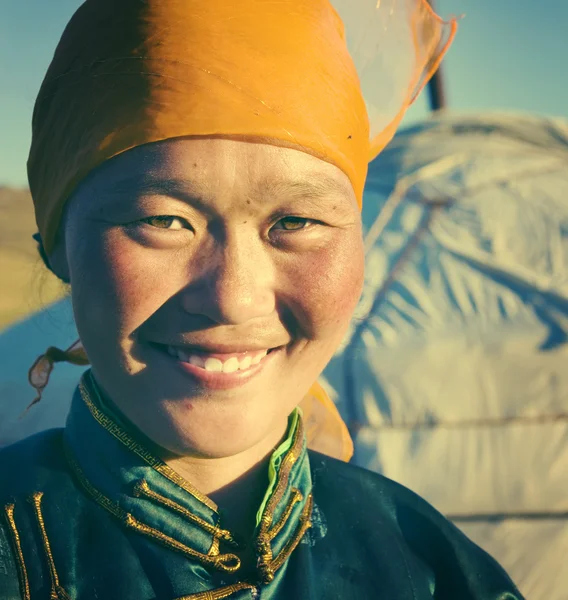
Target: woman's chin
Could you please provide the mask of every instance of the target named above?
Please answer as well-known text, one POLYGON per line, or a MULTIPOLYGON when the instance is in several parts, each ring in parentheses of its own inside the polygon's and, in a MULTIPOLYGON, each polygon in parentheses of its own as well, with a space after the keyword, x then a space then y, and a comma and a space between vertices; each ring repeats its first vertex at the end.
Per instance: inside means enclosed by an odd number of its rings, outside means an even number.
POLYGON ((109 369, 102 368, 103 378, 103 386, 121 411, 143 434, 160 447, 175 455, 215 458, 234 456, 273 439, 276 446, 285 430, 288 417, 300 400, 291 385, 294 377, 281 378, 288 361, 286 346, 272 350, 255 365, 241 373, 226 373, 210 372, 190 364, 184 364, 177 358, 148 344, 138 348, 136 362, 130 353, 126 353, 126 366, 117 368, 116 360, 109 378, 109 369), (146 368, 140 370, 134 368, 141 358, 146 368))
POLYGON ((174 455, 201 458, 223 458, 243 453, 257 446, 265 445, 270 448, 278 444, 285 433, 288 417, 294 406, 277 414, 272 411, 267 412, 265 402, 260 406, 254 406, 250 398, 234 399, 229 403, 218 403, 214 401, 190 399, 165 403, 157 415, 147 415, 143 422, 138 420, 137 426, 153 441, 174 455))

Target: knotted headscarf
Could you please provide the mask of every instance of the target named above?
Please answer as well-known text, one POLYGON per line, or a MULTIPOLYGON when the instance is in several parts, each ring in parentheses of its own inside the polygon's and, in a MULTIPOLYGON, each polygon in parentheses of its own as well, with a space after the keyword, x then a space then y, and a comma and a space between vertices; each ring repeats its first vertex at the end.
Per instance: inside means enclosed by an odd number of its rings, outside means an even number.
MULTIPOLYGON (((299 149, 337 166, 347 175, 361 204, 368 163, 387 145, 408 106, 437 67, 454 34, 456 21, 445 22, 438 18, 425 0, 87 0, 76 12, 64 32, 40 90, 34 109, 28 176, 43 247, 48 254, 53 251, 66 201, 85 177, 105 161, 138 145, 184 136, 218 136, 257 141, 299 149)), ((313 416, 312 441, 319 436, 320 441, 340 440, 341 450, 334 453, 348 459, 353 446, 332 402, 318 385, 304 402, 304 412, 313 416)), ((31 382, 41 393, 55 361, 68 360, 82 364, 87 360, 79 345, 66 352, 51 350, 40 358, 30 373, 31 382)))

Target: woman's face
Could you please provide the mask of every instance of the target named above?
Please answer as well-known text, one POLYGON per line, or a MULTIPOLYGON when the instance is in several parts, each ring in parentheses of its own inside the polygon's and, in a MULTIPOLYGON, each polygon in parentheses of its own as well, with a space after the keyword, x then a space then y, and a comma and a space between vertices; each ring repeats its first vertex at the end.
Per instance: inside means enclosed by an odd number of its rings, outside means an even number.
POLYGON ((359 210, 348 178, 336 167, 300 151, 269 145, 221 139, 175 139, 133 149, 108 162, 81 186, 69 206, 66 219, 63 270, 70 280, 76 324, 100 386, 124 414, 153 441, 176 454, 219 457, 239 454, 284 428, 288 416, 316 379, 340 342, 361 292, 364 260, 359 210))

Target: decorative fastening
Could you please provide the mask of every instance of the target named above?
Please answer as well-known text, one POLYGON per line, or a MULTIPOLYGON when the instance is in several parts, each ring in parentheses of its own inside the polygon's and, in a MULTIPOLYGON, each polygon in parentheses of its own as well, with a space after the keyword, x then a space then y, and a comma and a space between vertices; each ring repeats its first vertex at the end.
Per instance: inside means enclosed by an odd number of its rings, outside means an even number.
POLYGON ((189 521, 200 527, 215 538, 226 542, 237 549, 239 545, 234 539, 232 535, 229 531, 210 524, 184 507, 151 489, 147 481, 141 478, 134 486, 133 493, 136 498, 145 498, 154 502, 159 505, 164 506, 172 510, 189 521))
POLYGON ((224 572, 232 573, 239 569, 241 565, 239 557, 234 554, 204 554, 197 551, 137 519, 99 491, 86 477, 69 448, 66 446, 66 457, 71 470, 79 484, 91 498, 121 522, 124 526, 152 539, 171 550, 175 551, 195 560, 224 572))
POLYGON ((36 518, 40 531, 43 545, 49 567, 51 582, 51 600, 71 600, 71 598, 60 584, 51 549, 51 546, 47 534, 43 517, 41 504, 44 492, 36 492, 31 496, 30 501, 33 505, 36 518))

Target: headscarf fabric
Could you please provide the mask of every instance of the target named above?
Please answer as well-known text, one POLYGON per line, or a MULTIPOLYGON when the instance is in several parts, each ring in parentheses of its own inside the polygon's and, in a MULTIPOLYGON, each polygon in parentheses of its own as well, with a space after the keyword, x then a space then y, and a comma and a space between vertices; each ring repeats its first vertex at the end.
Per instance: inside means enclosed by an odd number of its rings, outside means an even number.
POLYGON ((206 0, 87 0, 75 13, 64 32, 37 97, 32 124, 32 142, 28 162, 28 177, 43 245, 48 253, 52 250, 66 201, 85 177, 100 164, 114 156, 139 145, 182 136, 222 136, 263 140, 300 149, 339 166, 349 177, 357 197, 361 202, 368 163, 390 140, 407 107, 438 64, 456 28, 456 21, 444 22, 435 15, 426 0, 206 0))
MULTIPOLYGON (((66 202, 85 178, 102 163, 123 152, 140 145, 183 136, 218 136, 269 143, 299 149, 337 166, 347 175, 361 204, 368 164, 389 142, 406 109, 436 69, 456 30, 456 19, 444 23, 425 0, 194 0, 86 0, 69 22, 58 45, 36 101, 32 125, 32 142, 28 162, 28 177, 43 247, 48 255, 55 246, 66 202)), ((333 415, 319 433, 342 439, 342 459, 353 449, 345 440, 346 429, 333 404, 318 385, 309 394, 307 412, 333 415)), ((53 362, 38 361, 47 382, 53 362)))

